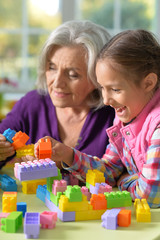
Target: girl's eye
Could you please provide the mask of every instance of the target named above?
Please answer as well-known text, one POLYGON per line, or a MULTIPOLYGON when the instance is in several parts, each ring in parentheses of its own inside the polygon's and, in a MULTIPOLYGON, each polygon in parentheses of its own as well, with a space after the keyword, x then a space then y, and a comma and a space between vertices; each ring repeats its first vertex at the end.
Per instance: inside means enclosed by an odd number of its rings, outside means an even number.
POLYGON ((120 92, 120 89, 116 89, 112 88, 112 91, 116 92, 120 92))

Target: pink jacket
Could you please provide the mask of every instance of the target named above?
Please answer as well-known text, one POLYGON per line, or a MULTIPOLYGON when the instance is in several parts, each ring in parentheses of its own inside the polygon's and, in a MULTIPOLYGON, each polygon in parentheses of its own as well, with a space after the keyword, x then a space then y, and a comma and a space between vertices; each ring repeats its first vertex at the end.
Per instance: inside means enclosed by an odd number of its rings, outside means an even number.
POLYGON ((160 89, 158 89, 155 94, 151 100, 144 108, 141 113, 137 116, 135 120, 129 124, 125 126, 123 126, 120 120, 116 116, 115 120, 114 125, 106 130, 110 140, 117 150, 121 158, 121 161, 124 162, 123 149, 122 142, 122 138, 125 138, 130 149, 134 160, 139 172, 141 171, 143 165, 146 161, 145 156, 146 158, 146 153, 149 143, 149 142, 154 131, 160 123, 160 89))

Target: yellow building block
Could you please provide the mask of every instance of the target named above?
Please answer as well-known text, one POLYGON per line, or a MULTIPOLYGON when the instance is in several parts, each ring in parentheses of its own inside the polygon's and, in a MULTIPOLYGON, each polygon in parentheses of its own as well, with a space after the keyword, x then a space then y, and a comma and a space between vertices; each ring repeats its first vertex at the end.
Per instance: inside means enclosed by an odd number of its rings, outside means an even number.
POLYGON ((146 200, 147 199, 135 199, 134 205, 136 213, 136 218, 137 222, 151 222, 151 215, 150 208, 146 200))
POLYGON ((36 194, 36 192, 38 185, 43 185, 47 184, 47 180, 45 179, 37 179, 35 180, 24 181, 20 182, 22 183, 22 192, 25 194, 36 194))
POLYGON ((82 194, 82 201, 80 202, 69 202, 68 196, 67 198, 65 195, 61 195, 59 202, 59 209, 64 212, 71 211, 87 211, 93 209, 93 206, 92 206, 88 203, 87 198, 86 196, 82 194))
POLYGON ((24 156, 29 155, 34 156, 34 144, 27 144, 29 145, 25 145, 25 146, 20 148, 16 150, 16 157, 19 158, 23 157, 24 156))
POLYGON ((10 212, 17 211, 17 192, 4 192, 2 196, 2 212, 10 212))
POLYGON ((90 220, 97 220, 101 219, 102 214, 106 211, 106 209, 104 210, 94 210, 80 211, 76 211, 75 214, 75 221, 79 221, 90 220))
POLYGON ((95 186, 95 183, 100 183, 105 182, 105 180, 104 173, 99 171, 100 170, 95 169, 93 170, 88 170, 87 174, 86 175, 86 182, 94 186, 95 186))

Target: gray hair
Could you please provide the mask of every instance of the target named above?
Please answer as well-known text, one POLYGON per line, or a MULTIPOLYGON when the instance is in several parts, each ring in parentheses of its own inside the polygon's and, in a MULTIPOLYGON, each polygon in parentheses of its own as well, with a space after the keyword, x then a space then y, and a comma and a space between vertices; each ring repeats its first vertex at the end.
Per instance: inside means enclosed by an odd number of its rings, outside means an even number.
POLYGON ((88 78, 92 83, 96 89, 91 92, 88 97, 88 106, 97 108, 103 106, 102 94, 96 79, 95 70, 95 66, 96 58, 98 54, 104 45, 108 42, 110 38, 109 34, 105 28, 92 22, 88 21, 77 21, 73 20, 73 21, 66 22, 58 27, 52 32, 47 40, 44 45, 39 59, 38 76, 37 83, 36 83, 39 94, 46 94, 48 93, 46 81, 46 74, 45 76, 47 59, 49 55, 54 48, 58 46, 69 46, 82 45, 86 52, 86 63, 88 68, 87 71, 88 78))

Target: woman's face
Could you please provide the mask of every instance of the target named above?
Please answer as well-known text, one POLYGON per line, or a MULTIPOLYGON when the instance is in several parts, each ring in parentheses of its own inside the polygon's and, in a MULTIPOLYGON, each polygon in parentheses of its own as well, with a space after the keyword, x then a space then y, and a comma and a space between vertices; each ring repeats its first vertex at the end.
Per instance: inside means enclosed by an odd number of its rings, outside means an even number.
POLYGON ((87 74, 87 69, 85 56, 86 54, 85 50, 81 46, 67 47, 68 46, 60 47, 58 46, 51 54, 48 59, 46 69, 46 76, 48 89, 51 99, 53 103, 56 107, 79 107, 86 106, 86 99, 89 93, 91 93, 95 87, 93 85, 88 79, 87 74))

